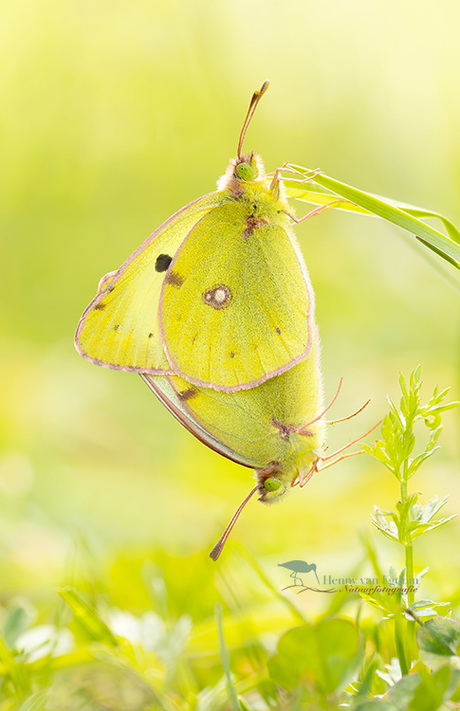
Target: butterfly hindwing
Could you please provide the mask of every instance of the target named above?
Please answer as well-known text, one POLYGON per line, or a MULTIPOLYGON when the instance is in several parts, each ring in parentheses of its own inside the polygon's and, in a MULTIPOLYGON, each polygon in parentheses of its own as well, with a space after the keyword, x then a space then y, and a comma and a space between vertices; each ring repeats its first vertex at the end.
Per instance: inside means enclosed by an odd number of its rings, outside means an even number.
MULTIPOLYGON (((173 416, 192 434, 201 442, 211 449, 234 462, 244 466, 251 467, 255 466, 253 458, 247 457, 228 447, 226 443, 217 437, 196 417, 193 411, 186 407, 186 399, 184 395, 191 386, 181 379, 176 377, 174 384, 168 375, 160 375, 140 374, 143 380, 173 416)), ((215 390, 211 393, 217 394, 215 390)))
POLYGON ((217 207, 202 218, 187 237, 172 263, 163 287, 160 308, 160 319, 165 350, 174 371, 197 385, 228 391, 250 388, 267 379, 284 371, 306 357, 310 347, 313 298, 305 266, 286 227, 276 223, 258 225, 248 230, 248 204, 231 201, 217 207))
POLYGON ((189 204, 164 223, 133 253, 112 278, 108 278, 102 290, 87 307, 79 323, 76 336, 76 345, 80 354, 99 365, 117 369, 139 372, 172 372, 165 356, 158 327, 158 306, 162 286, 175 253, 187 235, 201 218, 222 201, 221 193, 212 193, 189 204))
POLYGON ((305 359, 284 373, 268 380, 252 389, 227 392, 196 386, 177 376, 149 376, 156 389, 156 394, 165 405, 165 397, 174 407, 167 407, 185 427, 209 447, 233 460, 254 468, 262 468, 272 461, 279 461, 283 466, 292 458, 307 452, 322 441, 317 429, 311 432, 311 438, 299 435, 296 430, 315 419, 322 406, 322 391, 318 360, 317 334, 314 326, 312 348, 305 359))

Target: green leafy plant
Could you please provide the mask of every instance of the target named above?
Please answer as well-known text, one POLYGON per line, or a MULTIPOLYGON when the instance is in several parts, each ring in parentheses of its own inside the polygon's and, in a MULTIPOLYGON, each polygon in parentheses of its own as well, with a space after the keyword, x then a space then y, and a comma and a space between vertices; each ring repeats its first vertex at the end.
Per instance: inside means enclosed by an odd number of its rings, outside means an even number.
POLYGON ((438 448, 437 443, 442 430, 441 413, 455 407, 460 403, 455 402, 444 404, 449 388, 438 393, 437 387, 428 403, 423 405, 420 398, 421 380, 421 366, 411 373, 409 386, 401 373, 399 381, 402 393, 400 408, 389 398, 390 412, 385 418, 381 429, 382 439, 376 441, 373 446, 363 445, 363 449, 380 461, 393 474, 400 484, 400 500, 396 503, 396 512, 389 512, 376 507, 372 516, 372 522, 381 533, 392 540, 399 542, 405 548, 406 580, 410 582, 407 597, 409 606, 413 604, 415 599, 414 580, 413 542, 416 537, 435 529, 451 520, 454 516, 438 520, 433 519, 448 500, 448 496, 439 501, 437 496, 423 507, 418 502, 418 494, 408 494, 408 483, 420 467, 438 448), (414 427, 418 420, 423 422, 428 431, 428 439, 422 451, 414 455, 416 441, 414 427))
MULTIPOLYGON (((386 577, 378 565, 374 551, 369 552, 374 564, 374 569, 383 584, 381 589, 375 587, 359 593, 366 602, 381 609, 394 620, 394 635, 401 679, 388 691, 388 698, 378 703, 382 708, 405 709, 438 708, 437 697, 443 703, 446 694, 455 692, 460 680, 457 674, 456 647, 460 625, 454 620, 440 617, 423 622, 423 618, 432 618, 437 615, 437 609, 448 604, 415 597, 427 569, 415 573, 414 562, 414 540, 452 520, 453 515, 437 520, 437 514, 447 501, 448 496, 440 500, 436 497, 423 506, 418 501, 418 493, 409 493, 409 482, 419 469, 438 449, 438 441, 442 430, 441 417, 444 412, 458 406, 458 402, 445 402, 449 388, 439 392, 436 387, 432 396, 425 404, 421 398, 421 368, 419 365, 411 374, 409 381, 401 374, 399 380, 402 396, 398 407, 392 399, 388 398, 390 410, 381 427, 381 438, 372 445, 363 445, 364 449, 386 467, 399 482, 400 496, 392 512, 375 507, 371 519, 377 530, 387 538, 400 544, 404 550, 405 568, 398 574, 392 568, 386 577), (417 450, 418 439, 415 433, 416 423, 422 423, 428 432, 422 449, 417 450), (431 663, 431 649, 440 649, 436 664, 431 663), (442 664, 450 664, 450 671, 439 672, 439 657, 442 664), (441 696, 432 693, 434 688, 443 689, 441 696), (431 699, 428 706, 421 705, 423 699, 431 699), (416 636, 415 625, 421 626, 416 636), (446 633, 450 639, 446 643, 446 633)), ((362 705, 359 699, 356 708, 367 708, 371 702, 362 705)))

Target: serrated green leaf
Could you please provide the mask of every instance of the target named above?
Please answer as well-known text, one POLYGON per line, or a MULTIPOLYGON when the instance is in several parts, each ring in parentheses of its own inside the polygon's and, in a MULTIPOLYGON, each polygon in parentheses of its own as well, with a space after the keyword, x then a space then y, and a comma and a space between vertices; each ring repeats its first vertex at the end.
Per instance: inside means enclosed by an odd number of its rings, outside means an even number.
POLYGON ((420 389, 422 382, 421 374, 422 372, 422 365, 420 364, 411 372, 410 379, 410 391, 417 391, 420 389))
POLYGON ((405 399, 408 400, 409 398, 409 389, 408 391, 407 383, 405 377, 402 372, 401 374, 400 372, 399 379, 399 383, 401 391, 405 399))
POLYGON ((410 611, 413 611, 418 618, 429 617, 433 617, 438 615, 436 608, 449 606, 449 603, 443 602, 435 602, 431 600, 426 600, 422 599, 416 601, 409 606, 404 612, 406 619, 411 621, 415 618, 410 614, 410 611))
POLYGON ((431 524, 426 525, 421 523, 415 530, 413 534, 413 538, 417 537, 423 533, 434 530, 439 527, 443 525, 456 518, 456 513, 450 516, 435 522, 431 524))
POLYGON ((372 514, 371 516, 373 525, 379 530, 380 530, 383 535, 391 540, 399 542, 399 535, 390 528, 379 523, 379 522, 372 518, 372 514))
POLYGON ((450 410, 460 406, 460 401, 452 401, 452 402, 445 405, 443 405, 437 408, 438 412, 442 412, 450 410))
POLYGON ((436 496, 431 500, 423 507, 423 511, 422 520, 425 523, 429 522, 445 505, 450 497, 445 495, 440 501, 438 496, 436 496))
POLYGON ((415 457, 411 462, 408 468, 407 473, 407 479, 411 478, 416 472, 423 462, 433 455, 438 448, 439 447, 433 447, 431 450, 423 452, 423 453, 415 457))

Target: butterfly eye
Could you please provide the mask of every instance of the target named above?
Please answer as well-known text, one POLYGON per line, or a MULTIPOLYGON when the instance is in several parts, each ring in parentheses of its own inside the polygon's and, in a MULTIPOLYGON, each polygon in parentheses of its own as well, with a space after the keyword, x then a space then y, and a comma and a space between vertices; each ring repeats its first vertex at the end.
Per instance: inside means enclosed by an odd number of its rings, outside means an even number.
POLYGON ((236 167, 236 172, 239 178, 245 181, 250 181, 254 179, 256 172, 254 168, 251 164, 245 162, 241 162, 236 167))
POLYGON ((283 486, 283 484, 280 479, 279 479, 271 477, 264 481, 263 485, 266 490, 270 492, 278 490, 279 488, 283 486))

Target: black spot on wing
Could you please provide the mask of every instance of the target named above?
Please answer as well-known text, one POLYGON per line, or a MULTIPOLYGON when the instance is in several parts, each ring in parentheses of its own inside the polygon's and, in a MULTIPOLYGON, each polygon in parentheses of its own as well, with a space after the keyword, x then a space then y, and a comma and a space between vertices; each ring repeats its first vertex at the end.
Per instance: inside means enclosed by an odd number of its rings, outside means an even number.
POLYGON ((169 255, 165 254, 160 254, 157 258, 155 264, 155 268, 157 272, 162 272, 166 271, 171 263, 172 259, 173 258, 169 255))
POLYGON ((95 310, 104 310, 106 306, 106 304, 102 302, 98 302, 94 307, 95 310))

